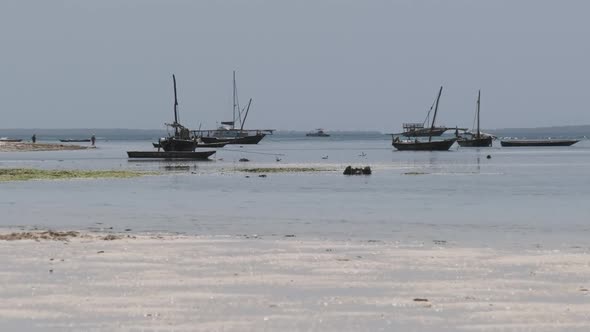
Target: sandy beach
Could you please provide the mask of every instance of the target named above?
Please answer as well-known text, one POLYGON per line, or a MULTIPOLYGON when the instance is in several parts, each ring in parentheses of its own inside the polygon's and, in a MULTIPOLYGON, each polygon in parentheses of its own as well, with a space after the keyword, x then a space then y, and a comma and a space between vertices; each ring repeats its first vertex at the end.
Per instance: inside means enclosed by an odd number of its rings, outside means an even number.
POLYGON ((369 330, 440 331, 445 330, 488 331, 587 331, 590 327, 590 257, 587 248, 534 248, 517 252, 491 248, 469 248, 442 241, 434 243, 406 243, 369 240, 347 241, 304 239, 288 234, 264 237, 250 236, 182 236, 162 234, 45 233, 13 234, 4 230, 0 242, 0 259, 4 263, 0 273, 0 330, 51 330, 264 331, 352 331, 369 330))
POLYGON ((17 152, 40 151, 54 151, 77 150, 82 150, 91 148, 95 148, 91 146, 70 145, 68 144, 44 143, 18 142, 0 142, 0 152, 17 152))

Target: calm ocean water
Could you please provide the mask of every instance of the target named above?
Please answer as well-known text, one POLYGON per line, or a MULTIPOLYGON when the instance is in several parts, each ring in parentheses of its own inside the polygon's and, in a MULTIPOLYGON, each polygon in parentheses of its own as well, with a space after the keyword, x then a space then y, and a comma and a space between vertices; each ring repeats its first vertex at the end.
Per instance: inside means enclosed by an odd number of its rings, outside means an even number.
POLYGON ((32 167, 52 169, 126 169, 156 171, 163 175, 126 179, 9 182, 0 184, 1 227, 108 230, 142 232, 151 231, 195 234, 281 236, 292 234, 302 237, 371 240, 375 239, 426 242, 439 240, 468 245, 499 245, 525 247, 548 243, 559 246, 586 245, 590 229, 590 141, 583 141, 571 147, 543 148, 500 148, 498 142, 491 148, 453 148, 447 152, 399 152, 394 150, 387 136, 350 136, 337 138, 270 137, 253 146, 225 146, 208 162, 189 161, 175 162, 129 161, 124 151, 150 149, 150 141, 99 141, 97 149, 84 151, 0 153, 0 167, 32 167), (324 167, 335 171, 269 174, 266 178, 240 172, 239 167, 324 167), (348 165, 373 167, 374 175, 346 177, 340 172, 348 165), (241 157, 250 159, 249 163, 237 162, 241 157))

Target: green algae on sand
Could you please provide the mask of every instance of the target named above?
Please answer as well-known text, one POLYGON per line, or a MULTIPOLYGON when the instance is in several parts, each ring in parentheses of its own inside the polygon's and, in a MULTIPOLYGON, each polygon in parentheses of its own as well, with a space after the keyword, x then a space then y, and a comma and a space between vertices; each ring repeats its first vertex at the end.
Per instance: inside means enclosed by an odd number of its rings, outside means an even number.
POLYGON ((11 181, 42 180, 84 179, 103 178, 131 178, 149 174, 151 173, 123 170, 49 170, 26 168, 0 168, 0 182, 11 181))
POLYGON ((21 232, 16 232, 5 234, 0 234, 0 240, 10 241, 25 240, 36 240, 34 241, 46 240, 67 241, 71 238, 79 237, 82 235, 78 232, 74 231, 50 231, 43 231, 21 232))
POLYGON ((0 152, 23 152, 46 151, 56 151, 79 150, 92 149, 96 147, 92 146, 84 146, 68 144, 42 143, 20 142, 0 142, 0 152))
POLYGON ((264 168, 262 167, 260 168, 239 168, 238 170, 243 172, 254 173, 287 173, 308 172, 335 171, 332 169, 323 168, 305 167, 268 167, 264 168))

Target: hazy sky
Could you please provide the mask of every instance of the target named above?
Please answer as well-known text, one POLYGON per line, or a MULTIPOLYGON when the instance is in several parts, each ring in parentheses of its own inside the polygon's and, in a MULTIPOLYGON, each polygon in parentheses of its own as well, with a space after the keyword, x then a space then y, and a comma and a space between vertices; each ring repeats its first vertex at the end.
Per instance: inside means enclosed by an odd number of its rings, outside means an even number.
POLYGON ((590 124, 590 110, 587 105, 590 94, 590 1, 492 0, 403 1, 335 0, 153 1, 149 0, 51 1, 4 0, 0 2, 0 128, 160 128, 172 119, 173 92, 171 74, 177 74, 181 122, 190 127, 214 127, 218 121, 231 119, 232 70, 237 70, 240 100, 244 105, 251 96, 254 100, 247 127, 309 130, 315 128, 399 131, 402 122, 423 121, 440 85, 444 85, 438 123, 471 127, 477 90, 482 89, 482 123, 485 128, 590 124))

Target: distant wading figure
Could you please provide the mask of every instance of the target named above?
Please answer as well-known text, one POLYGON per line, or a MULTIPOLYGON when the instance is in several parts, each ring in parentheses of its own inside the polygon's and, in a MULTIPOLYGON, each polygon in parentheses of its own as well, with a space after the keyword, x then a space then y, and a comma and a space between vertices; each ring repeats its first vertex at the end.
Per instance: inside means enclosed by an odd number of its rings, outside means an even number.
POLYGON ((94 146, 95 146, 96 139, 94 134, 93 136, 92 134, 91 139, 91 145, 94 146))
POLYGON ((33 134, 32 138, 30 139, 32 139, 32 143, 36 143, 36 134, 33 134))

